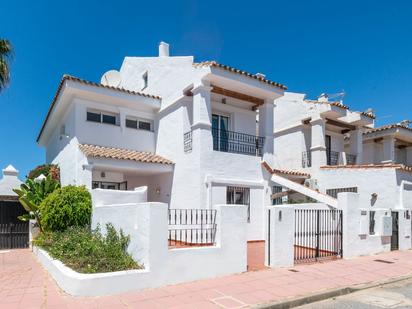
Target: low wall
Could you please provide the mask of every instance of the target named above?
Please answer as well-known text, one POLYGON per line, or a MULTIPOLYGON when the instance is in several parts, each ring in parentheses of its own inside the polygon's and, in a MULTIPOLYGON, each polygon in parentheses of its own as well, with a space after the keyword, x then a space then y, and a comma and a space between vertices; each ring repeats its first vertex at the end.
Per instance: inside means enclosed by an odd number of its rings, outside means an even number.
POLYGON ((39 259, 59 285, 66 293, 77 296, 95 296, 112 294, 134 290, 158 287, 166 285, 222 276, 246 271, 247 265, 246 208, 242 206, 222 205, 215 206, 217 212, 216 219, 217 227, 216 246, 190 248, 168 249, 168 205, 163 203, 128 203, 93 207, 92 226, 96 227, 99 223, 104 234, 106 223, 112 223, 116 229, 121 229, 130 236, 131 242, 128 250, 136 260, 144 265, 145 269, 99 274, 80 274, 68 268, 58 261, 54 260, 45 252, 36 248, 35 252, 39 259))
MULTIPOLYGON (((338 209, 342 210, 343 219, 342 230, 342 244, 343 258, 351 258, 359 256, 376 254, 391 251, 392 223, 391 212, 398 212, 399 236, 399 250, 409 250, 412 246, 411 239, 411 220, 412 214, 409 209, 387 209, 371 207, 363 207, 362 201, 357 193, 340 193, 338 196, 338 209), (375 225, 373 234, 370 231, 370 212, 375 211, 375 225)), ((322 210, 331 209, 330 206, 317 203, 309 204, 298 204, 268 207, 268 218, 266 234, 266 265, 273 267, 287 267, 293 265, 294 259, 293 248, 295 244, 294 234, 295 218, 295 209, 320 209, 322 210)), ((308 225, 304 220, 302 230, 306 228, 309 235, 315 235, 312 225, 308 225)), ((316 239, 311 239, 308 243, 316 245, 316 239)), ((306 247, 308 242, 308 236, 305 236, 304 241, 306 247)), ((329 226, 334 224, 335 220, 331 216, 331 221, 329 226)))
POLYGON ((107 189, 95 189, 91 190, 92 200, 93 206, 112 205, 119 204, 136 203, 140 203, 147 202, 147 190, 148 190, 147 186, 137 187, 134 191, 113 190, 107 189))

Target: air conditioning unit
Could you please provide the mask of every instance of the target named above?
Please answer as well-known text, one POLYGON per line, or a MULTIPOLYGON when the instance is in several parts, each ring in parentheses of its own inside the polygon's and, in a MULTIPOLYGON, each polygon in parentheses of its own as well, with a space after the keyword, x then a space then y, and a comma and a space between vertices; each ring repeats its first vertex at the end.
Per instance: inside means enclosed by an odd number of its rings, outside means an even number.
POLYGON ((304 183, 304 187, 305 186, 314 190, 318 191, 319 189, 319 187, 316 179, 306 179, 304 183))

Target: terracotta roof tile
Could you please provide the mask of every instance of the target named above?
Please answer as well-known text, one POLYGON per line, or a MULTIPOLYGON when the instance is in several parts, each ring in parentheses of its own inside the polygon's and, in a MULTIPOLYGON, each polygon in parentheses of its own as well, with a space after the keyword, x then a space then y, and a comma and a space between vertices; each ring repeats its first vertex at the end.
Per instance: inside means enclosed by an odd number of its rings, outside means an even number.
POLYGON ((82 152, 87 156, 105 158, 124 160, 128 160, 146 163, 173 164, 173 162, 160 156, 150 152, 144 152, 132 150, 117 148, 108 147, 86 144, 80 144, 79 147, 82 152))
POLYGON ((284 85, 267 79, 263 77, 258 76, 258 75, 247 72, 243 70, 237 69, 233 67, 226 65, 218 63, 215 61, 206 61, 202 62, 192 64, 195 68, 208 67, 215 67, 235 73, 249 77, 260 81, 267 84, 278 87, 284 90, 287 90, 287 87, 284 85))
POLYGON ((351 165, 347 165, 327 166, 323 166, 320 168, 324 170, 337 169, 377 169, 390 168, 398 170, 400 170, 408 172, 412 172, 412 167, 401 164, 389 163, 385 163, 387 164, 369 164, 351 165))
POLYGON ((319 104, 325 104, 338 107, 343 109, 348 110, 349 108, 349 107, 345 105, 338 101, 332 102, 321 101, 315 100, 306 100, 304 101, 308 103, 319 104))
POLYGON ((60 82, 57 90, 50 106, 48 110, 47 114, 37 138, 38 142, 44 130, 46 124, 54 107, 64 85, 67 80, 72 81, 80 83, 97 87, 109 89, 130 94, 132 95, 136 95, 154 99, 161 100, 161 97, 153 95, 137 92, 116 87, 108 86, 102 84, 89 81, 72 76, 65 74, 62 78, 60 82))
POLYGON ((409 127, 405 125, 397 124, 388 124, 390 125, 385 125, 380 127, 369 129, 365 132, 364 133, 365 135, 377 132, 379 132, 396 128, 408 129, 406 130, 412 131, 412 128, 409 127))
POLYGON ((263 162, 262 165, 267 169, 269 173, 274 174, 280 174, 292 176, 306 177, 309 178, 310 176, 310 174, 296 170, 289 170, 273 169, 266 163, 268 162, 263 162))
MULTIPOLYGON (((314 100, 306 100, 304 101, 308 103, 319 104, 327 104, 333 106, 334 106, 347 110, 349 110, 349 106, 345 105, 339 101, 329 102, 314 100)), ((371 112, 359 112, 360 114, 370 118, 374 119, 377 117, 371 112)))

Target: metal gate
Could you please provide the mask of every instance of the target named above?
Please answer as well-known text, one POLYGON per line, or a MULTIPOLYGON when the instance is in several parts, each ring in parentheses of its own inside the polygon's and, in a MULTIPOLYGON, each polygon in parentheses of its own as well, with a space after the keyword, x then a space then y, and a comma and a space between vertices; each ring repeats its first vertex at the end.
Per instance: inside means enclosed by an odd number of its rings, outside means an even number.
POLYGON ((295 209, 295 224, 294 247, 294 259, 295 263, 310 262, 326 259, 342 258, 342 223, 343 216, 341 210, 298 209, 295 209))
POLYGON ((26 213, 25 209, 22 207, 18 201, 0 201, 0 250, 3 249, 28 248, 29 244, 29 223, 27 222, 20 221, 17 217, 26 213))
POLYGON ((399 213, 397 212, 393 212, 391 213, 392 219, 392 227, 391 246, 391 251, 398 250, 399 250, 399 213))

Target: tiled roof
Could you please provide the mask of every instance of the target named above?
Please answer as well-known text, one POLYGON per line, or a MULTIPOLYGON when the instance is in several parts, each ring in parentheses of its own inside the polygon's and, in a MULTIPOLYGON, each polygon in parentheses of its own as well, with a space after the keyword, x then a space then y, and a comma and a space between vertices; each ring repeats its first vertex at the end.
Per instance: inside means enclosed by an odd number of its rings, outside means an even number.
MULTIPOLYGON (((308 103, 319 104, 327 104, 333 106, 334 106, 347 110, 349 110, 349 106, 345 105, 339 101, 330 102, 315 100, 306 100, 304 101, 308 103)), ((377 117, 371 112, 360 112, 360 114, 370 118, 374 119, 377 117)))
POLYGON ((173 162, 160 156, 150 152, 144 152, 132 150, 117 148, 99 146, 95 145, 85 144, 80 144, 79 147, 82 152, 87 156, 104 158, 124 160, 128 160, 146 163, 172 164, 173 162))
POLYGON ((129 94, 134 95, 141 96, 154 99, 161 100, 161 96, 152 95, 133 91, 122 88, 104 85, 103 84, 89 81, 72 76, 65 74, 62 78, 60 82, 57 90, 51 104, 49 108, 45 119, 42 125, 41 129, 37 138, 38 142, 43 131, 53 109, 59 96, 64 84, 67 81, 72 81, 80 83, 87 85, 103 88, 109 89, 129 94))
POLYGON ((351 165, 347 165, 327 166, 323 166, 320 168, 326 170, 335 169, 377 169, 390 168, 398 170, 400 170, 408 172, 412 172, 412 167, 401 164, 389 163, 385 163, 387 164, 371 164, 351 165))
POLYGON ((196 68, 207 67, 215 67, 235 73, 249 77, 260 81, 270 85, 278 87, 284 90, 287 90, 287 87, 284 85, 267 79, 263 77, 258 76, 258 75, 247 72, 243 70, 237 69, 230 66, 218 63, 215 61, 205 61, 203 62, 195 63, 192 65, 196 68))
POLYGON ((274 174, 280 174, 292 176, 305 177, 310 177, 310 174, 303 172, 295 170, 289 170, 273 169, 265 162, 263 162, 262 165, 267 169, 269 173, 274 174))
POLYGON ((365 135, 377 132, 379 132, 396 128, 408 129, 406 130, 412 131, 412 128, 409 127, 405 125, 397 124, 388 124, 390 125, 385 125, 380 127, 369 129, 365 132, 364 133, 365 135))
POLYGON ((349 107, 345 105, 338 101, 332 102, 323 101, 313 100, 306 100, 304 101, 308 103, 321 104, 326 104, 348 110, 349 108, 349 107))

